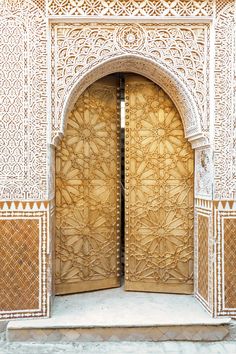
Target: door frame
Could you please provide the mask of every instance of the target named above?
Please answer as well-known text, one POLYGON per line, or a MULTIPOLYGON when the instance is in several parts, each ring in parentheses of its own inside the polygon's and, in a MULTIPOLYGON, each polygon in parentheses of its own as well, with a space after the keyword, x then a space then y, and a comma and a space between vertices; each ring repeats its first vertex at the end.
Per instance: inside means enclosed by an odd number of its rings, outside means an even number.
MULTIPOLYGON (((194 151, 194 156, 195 164, 194 169, 195 173, 194 180, 195 199, 194 218, 194 291, 196 297, 198 297, 198 239, 198 210, 196 207, 197 198, 196 197, 196 177, 198 177, 199 168, 202 164, 201 159, 202 152, 206 152, 207 157, 210 146, 208 140, 202 132, 200 118, 196 103, 194 98, 187 88, 180 82, 173 72, 169 71, 161 65, 158 65, 151 60, 141 56, 133 55, 129 54, 121 57, 113 58, 103 63, 96 66, 91 70, 89 70, 81 77, 77 79, 75 84, 67 98, 63 106, 63 119, 61 123, 61 128, 55 137, 54 142, 57 145, 64 133, 67 121, 67 116, 80 94, 92 83, 105 76, 118 72, 127 72, 141 75, 149 79, 161 87, 171 98, 180 114, 183 124, 185 136, 190 143, 194 151)), ((210 162, 208 157, 207 163, 210 162)), ((206 306, 206 302, 203 304, 206 306)))

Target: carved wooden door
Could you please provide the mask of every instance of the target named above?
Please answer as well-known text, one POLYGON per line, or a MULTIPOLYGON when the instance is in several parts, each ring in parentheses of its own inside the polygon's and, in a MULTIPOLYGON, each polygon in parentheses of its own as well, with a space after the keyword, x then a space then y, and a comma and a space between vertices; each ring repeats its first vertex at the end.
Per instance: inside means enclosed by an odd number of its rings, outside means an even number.
POLYGON ((126 166, 125 191, 126 238, 125 243, 126 256, 125 261, 125 286, 126 290, 152 291, 174 293, 192 293, 193 287, 193 153, 189 143, 185 138, 181 119, 173 102, 161 88, 145 78, 135 75, 128 75, 126 79, 125 91, 126 107, 125 159, 126 166))
POLYGON ((65 135, 56 154, 56 282, 56 293, 61 294, 79 292, 105 288, 116 287, 120 285, 119 274, 119 216, 120 200, 119 183, 120 179, 119 144, 119 109, 117 91, 117 81, 115 77, 108 77, 98 81, 89 87, 79 98, 73 110, 69 116, 65 135))

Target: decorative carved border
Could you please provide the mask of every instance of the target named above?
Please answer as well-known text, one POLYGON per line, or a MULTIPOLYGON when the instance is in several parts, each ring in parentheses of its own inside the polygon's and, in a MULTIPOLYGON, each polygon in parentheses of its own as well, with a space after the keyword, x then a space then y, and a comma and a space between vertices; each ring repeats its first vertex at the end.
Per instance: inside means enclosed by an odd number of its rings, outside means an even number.
POLYGON ((214 0, 181 0, 169 1, 161 0, 157 1, 151 0, 112 0, 114 1, 99 0, 48 0, 48 14, 52 16, 104 16, 108 17, 113 16, 118 16, 122 17, 127 16, 151 16, 170 17, 177 16, 181 17, 186 16, 194 16, 198 17, 213 16, 214 0))
POLYGON ((235 129, 236 125, 235 86, 234 82, 236 70, 235 59, 235 7, 235 0, 217 0, 217 14, 215 32, 215 116, 214 143, 215 147, 214 158, 215 172, 214 181, 215 185, 214 192, 214 199, 234 199, 236 194, 236 176, 233 165, 235 163, 236 153, 235 129))

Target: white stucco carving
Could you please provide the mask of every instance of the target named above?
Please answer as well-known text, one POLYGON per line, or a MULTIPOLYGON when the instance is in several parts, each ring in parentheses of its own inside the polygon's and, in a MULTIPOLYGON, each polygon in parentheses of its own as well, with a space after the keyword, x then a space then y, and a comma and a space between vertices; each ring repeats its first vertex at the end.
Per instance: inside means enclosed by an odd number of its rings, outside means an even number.
POLYGON ((171 16, 194 16, 198 17, 203 16, 211 16, 213 12, 213 0, 204 1, 206 0, 191 0, 183 1, 179 0, 171 1, 166 1, 162 0, 158 1, 146 0, 142 1, 134 0, 130 1, 122 0, 116 0, 112 1, 100 0, 95 2, 90 0, 48 0, 48 11, 50 15, 85 16, 171 16))
POLYGON ((44 15, 38 7, 30 0, 20 0, 16 1, 4 0, 0 6, 0 57, 1 67, 0 90, 0 184, 0 200, 12 200, 43 199, 46 194, 46 153, 47 130, 46 101, 46 20, 44 15))
POLYGON ((72 24, 53 24, 52 31, 53 81, 52 90, 55 98, 52 103, 52 141, 58 135, 62 135, 64 127, 65 107, 71 95, 75 96, 75 86, 79 90, 78 94, 90 84, 102 76, 117 71, 132 71, 146 76, 153 80, 164 88, 175 102, 183 118, 186 136, 192 141, 203 137, 202 132, 205 131, 205 144, 208 138, 209 120, 208 112, 209 92, 208 72, 209 60, 209 24, 201 24, 188 25, 182 24, 144 24, 140 25, 134 24, 72 24), (90 80, 85 77, 89 73, 90 80))
MULTIPOLYGON (((21 212, 12 201, 43 201, 54 198, 54 147, 65 132, 67 115, 80 94, 94 81, 113 72, 135 72, 151 79, 163 88, 174 101, 182 117, 186 136, 196 150, 195 179, 196 214, 209 217, 208 243, 209 251, 209 309, 218 315, 235 313, 235 309, 224 305, 225 281, 223 250, 224 230, 233 235, 234 220, 228 224, 228 218, 235 219, 235 213, 236 177, 235 164, 236 160, 235 79, 235 0, 167 1, 138 0, 130 1, 116 0, 112 1, 98 0, 94 2, 87 0, 2 0, 0 7, 0 63, 2 70, 0 81, 0 200, 13 203, 3 203, 4 217, 14 212, 18 217, 21 212), (218 218, 217 231, 213 227, 214 214, 218 218), (211 200, 230 200, 215 205, 211 200), (216 231, 218 250, 213 248, 216 231)), ((195 219, 195 248, 198 248, 198 226, 195 219)), ((45 289, 44 299, 48 296, 45 289)))

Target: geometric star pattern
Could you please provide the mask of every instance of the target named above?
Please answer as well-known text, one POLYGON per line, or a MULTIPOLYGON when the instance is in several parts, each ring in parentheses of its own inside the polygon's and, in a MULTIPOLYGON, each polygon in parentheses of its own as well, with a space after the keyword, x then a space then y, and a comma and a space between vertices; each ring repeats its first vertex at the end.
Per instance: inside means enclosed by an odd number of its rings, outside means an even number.
POLYGON ((73 110, 69 116, 66 132, 61 144, 56 153, 56 293, 64 293, 77 292, 119 286, 119 188, 120 177, 119 164, 119 111, 117 101, 117 80, 113 77, 108 77, 100 80, 91 85, 78 99, 73 110))
POLYGON ((181 118, 173 102, 161 88, 145 78, 135 75, 129 75, 126 79, 126 125, 125 142, 126 178, 125 182, 126 190, 126 262, 126 290, 156 291, 180 293, 193 293, 193 174, 194 170, 193 153, 191 146, 185 137, 181 118))

